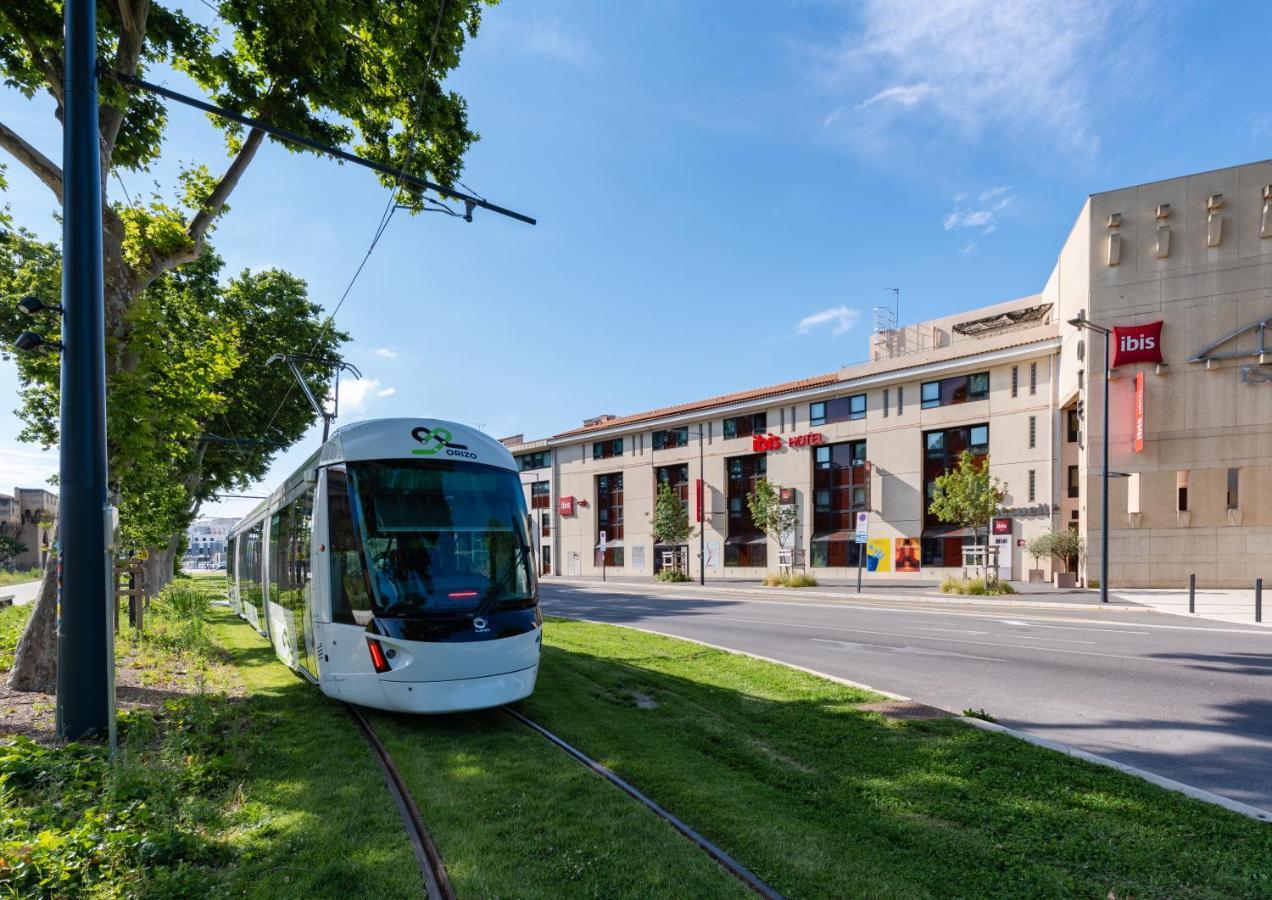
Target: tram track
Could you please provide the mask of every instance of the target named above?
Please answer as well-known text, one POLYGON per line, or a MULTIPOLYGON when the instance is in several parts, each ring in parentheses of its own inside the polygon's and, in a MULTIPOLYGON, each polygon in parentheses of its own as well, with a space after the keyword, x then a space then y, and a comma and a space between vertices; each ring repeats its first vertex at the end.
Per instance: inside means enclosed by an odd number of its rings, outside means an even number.
POLYGON ((366 739, 384 774, 388 788, 400 813, 419 866, 429 900, 456 900, 456 895, 439 852, 424 822, 422 815, 407 786, 393 762, 391 755, 360 708, 352 704, 345 703, 346 709, 366 739))
POLYGON ((563 752, 643 805, 670 825, 678 832, 706 853, 727 872, 754 893, 769 900, 785 900, 784 896, 771 887, 718 846, 611 770, 519 711, 509 706, 505 706, 501 709, 513 719, 537 733, 563 752))

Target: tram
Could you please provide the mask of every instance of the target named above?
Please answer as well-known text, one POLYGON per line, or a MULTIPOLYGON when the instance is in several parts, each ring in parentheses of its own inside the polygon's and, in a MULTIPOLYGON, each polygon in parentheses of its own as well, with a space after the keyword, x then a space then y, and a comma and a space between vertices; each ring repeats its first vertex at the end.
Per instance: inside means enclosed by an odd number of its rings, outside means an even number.
POLYGON ((490 708, 526 697, 533 691, 538 669, 542 624, 523 493, 514 459, 501 443, 465 425, 429 419, 379 419, 341 427, 267 499, 232 528, 227 539, 229 598, 234 610, 271 642, 279 659, 336 699, 382 709, 422 714, 490 708))

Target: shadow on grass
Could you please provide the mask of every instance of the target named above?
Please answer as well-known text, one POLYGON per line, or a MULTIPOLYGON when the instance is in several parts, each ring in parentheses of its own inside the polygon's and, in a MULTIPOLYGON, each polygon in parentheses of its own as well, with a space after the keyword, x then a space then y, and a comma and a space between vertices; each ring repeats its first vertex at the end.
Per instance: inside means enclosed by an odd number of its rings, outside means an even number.
POLYGON ((792 670, 661 637, 578 622, 551 622, 547 632, 538 690, 524 705, 527 713, 619 773, 734 854, 776 888, 792 896, 928 895, 933 896, 1267 896, 1272 890, 1272 828, 1126 776, 950 720, 895 723, 854 708, 872 695, 792 670))

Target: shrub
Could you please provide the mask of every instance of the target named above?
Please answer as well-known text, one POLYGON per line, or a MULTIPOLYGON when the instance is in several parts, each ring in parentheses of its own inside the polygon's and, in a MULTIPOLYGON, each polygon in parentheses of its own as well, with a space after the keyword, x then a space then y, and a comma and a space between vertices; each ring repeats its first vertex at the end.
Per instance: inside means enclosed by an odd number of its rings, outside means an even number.
POLYGON ((991 723, 996 722, 996 718, 982 708, 967 708, 962 713, 963 717, 979 719, 991 723))
POLYGON ((962 579, 947 575, 943 580, 940 586, 940 592, 945 593, 980 596, 987 595, 997 595, 1016 594, 1015 589, 1006 581, 988 582, 983 578, 962 579))
POLYGON ((815 577, 805 574, 775 574, 771 573, 765 576, 763 584, 768 587, 786 587, 790 588, 811 587, 816 587, 818 583, 815 577))
POLYGON ((176 581, 166 587, 152 599, 146 621, 146 637, 165 645, 170 649, 199 652, 206 655, 212 652, 212 645, 205 632, 205 625, 211 610, 211 596, 188 581, 176 581))
POLYGON ((655 576, 656 580, 663 582, 676 583, 683 583, 691 580, 689 575, 682 571, 674 569, 664 569, 655 576))

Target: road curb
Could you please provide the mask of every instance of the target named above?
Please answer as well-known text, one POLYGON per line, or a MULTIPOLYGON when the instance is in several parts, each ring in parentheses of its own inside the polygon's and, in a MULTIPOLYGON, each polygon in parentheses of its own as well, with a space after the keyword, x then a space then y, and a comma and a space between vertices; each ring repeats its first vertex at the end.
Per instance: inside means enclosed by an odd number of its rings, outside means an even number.
POLYGON ((1162 788, 1185 795, 1193 799, 1219 806, 1233 812, 1263 822, 1272 823, 1272 812, 1256 807, 1126 764, 1064 744, 984 720, 965 716, 957 716, 961 722, 986 731, 1005 734, 1031 744, 1055 751, 1087 762, 1111 768, 1142 779, 1162 788))
MULTIPOLYGON (((732 592, 768 597, 803 597, 844 601, 865 600, 891 602, 917 601, 955 606, 966 605, 1055 610, 1074 610, 1083 611, 1095 609, 1110 610, 1127 613, 1156 613, 1152 608, 1139 605, 1049 602, 1020 600, 1006 600, 995 597, 974 597, 920 594, 897 595, 864 593, 848 594, 814 590, 732 586, 722 583, 711 583, 709 587, 732 592)), ((541 581, 542 586, 559 585, 610 591, 637 590, 664 592, 676 596, 695 596, 702 589, 698 586, 650 584, 627 582, 598 582, 554 576, 550 581, 541 581)))

